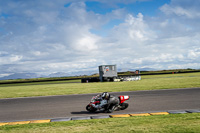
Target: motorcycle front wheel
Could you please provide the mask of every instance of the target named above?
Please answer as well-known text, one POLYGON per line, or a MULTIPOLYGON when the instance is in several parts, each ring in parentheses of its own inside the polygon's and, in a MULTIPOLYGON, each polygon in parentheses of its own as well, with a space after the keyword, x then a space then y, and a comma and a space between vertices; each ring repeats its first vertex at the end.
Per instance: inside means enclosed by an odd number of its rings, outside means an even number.
POLYGON ((97 109, 94 108, 89 105, 87 105, 86 108, 87 111, 91 112, 95 112, 97 109))

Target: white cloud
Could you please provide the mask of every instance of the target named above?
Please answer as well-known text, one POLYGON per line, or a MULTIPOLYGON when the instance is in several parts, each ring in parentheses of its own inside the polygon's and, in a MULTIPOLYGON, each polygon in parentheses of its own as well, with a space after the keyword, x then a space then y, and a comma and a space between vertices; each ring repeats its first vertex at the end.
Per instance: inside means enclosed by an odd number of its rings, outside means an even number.
POLYGON ((5 56, 0 58, 0 63, 1 65, 8 64, 13 64, 21 62, 19 61, 24 57, 20 55, 15 55, 11 54, 13 55, 5 56))
POLYGON ((45 2, 40 1, 30 2, 17 2, 10 0, 2 7, 1 5, 2 10, 10 16, 6 18, 0 18, 4 22, 0 22, 0 63, 1 75, 4 74, 18 72, 35 72, 39 73, 64 72, 69 72, 83 70, 98 70, 97 65, 110 64, 117 64, 118 68, 124 68, 135 69, 147 67, 157 69, 184 68, 200 68, 199 59, 200 61, 200 48, 199 17, 199 10, 193 5, 188 5, 186 9, 184 2, 178 1, 173 1, 169 4, 163 5, 160 9, 164 14, 152 17, 144 16, 142 12, 136 15, 128 11, 124 8, 117 8, 105 14, 100 14, 87 10, 86 4, 82 1, 61 1, 57 2, 53 1, 45 2), (117 23, 105 30, 102 27, 114 20, 120 20, 121 23, 117 23), (105 32, 105 36, 101 36, 90 31, 93 29, 105 32), (68 3, 68 6, 63 6, 68 3))
POLYGON ((75 42, 73 46, 75 45, 75 49, 79 51, 88 52, 88 51, 97 50, 98 46, 96 44, 97 39, 96 39, 93 37, 94 38, 87 36, 80 38, 79 39, 76 44, 75 42))
POLYGON ((188 53, 188 58, 193 59, 200 59, 200 48, 196 48, 196 49, 189 50, 188 53))
POLYGON ((164 5, 160 8, 162 12, 163 12, 168 15, 174 15, 172 14, 182 17, 186 17, 190 19, 200 18, 200 16, 199 9, 194 8, 197 7, 199 3, 197 5, 193 5, 189 6, 191 5, 184 6, 180 5, 180 3, 189 4, 194 3, 197 1, 195 0, 194 0, 195 2, 188 0, 183 1, 177 0, 172 0, 171 4, 166 4, 164 5))

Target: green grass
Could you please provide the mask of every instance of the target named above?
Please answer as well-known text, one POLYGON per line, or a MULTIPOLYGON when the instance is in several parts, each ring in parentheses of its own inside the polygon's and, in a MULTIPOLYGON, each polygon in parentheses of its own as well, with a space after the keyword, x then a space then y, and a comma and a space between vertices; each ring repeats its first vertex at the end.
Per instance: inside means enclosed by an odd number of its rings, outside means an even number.
POLYGON ((72 133, 77 132, 90 133, 97 132, 106 133, 111 132, 116 133, 137 132, 161 132, 159 133, 166 132, 170 132, 168 133, 177 132, 183 133, 194 132, 199 132, 200 130, 200 113, 193 113, 191 114, 175 114, 155 116, 132 117, 126 118, 114 118, 100 119, 86 120, 82 120, 63 122, 54 122, 42 124, 37 124, 15 125, 8 125, 0 127, 0 133, 42 133, 65 133, 63 132, 72 133))
POLYGON ((65 80, 71 80, 79 78, 79 79, 83 77, 84 76, 80 77, 82 76, 78 77, 62 77, 48 78, 39 78, 25 79, 16 79, 4 80, 0 80, 0 83, 11 83, 15 82, 19 83, 28 82, 40 82, 53 81, 57 81, 62 80, 60 81, 65 80))
MULTIPOLYGON (((138 81, 118 82, 106 82, 100 83, 102 82, 94 83, 66 83, 62 81, 58 82, 59 81, 55 82, 54 81, 50 82, 36 83, 27 83, 15 84, 0 85, 0 98, 5 98, 26 97, 40 96, 61 95, 75 94, 94 93, 98 93, 106 91, 109 92, 133 91, 143 90, 147 90, 166 89, 181 88, 200 87, 200 72, 196 72, 198 73, 176 74, 156 75, 142 76, 142 80, 138 81)), ((80 79, 79 81, 76 82, 80 82, 80 79)))
POLYGON ((16 83, 6 84, 0 84, 0 87, 4 87, 17 86, 24 86, 35 85, 39 85, 54 84, 58 84, 73 83, 81 83, 81 80, 77 79, 79 80, 70 80, 56 81, 52 81, 38 82, 22 83, 24 82, 20 83, 16 83))
MULTIPOLYGON (((0 133, 6 133, 4 132, 13 133, 47 133, 78 132, 120 132, 118 133, 127 132, 179 132, 183 133, 190 132, 200 132, 200 113, 188 113, 186 114, 174 114, 159 116, 134 117, 126 118, 110 118, 106 119, 84 120, 73 121, 63 122, 54 122, 42 124, 11 125, 1 126, 0 129, 0 133)), ((142 80, 138 81, 120 82, 89 83, 80 83, 80 80, 72 81, 78 83, 71 83, 64 81, 58 81, 35 83, 26 83, 14 84, 0 85, 0 98, 28 97, 37 96, 62 95, 73 94, 96 93, 106 91, 110 92, 131 91, 144 90, 167 89, 181 88, 200 87, 200 74, 198 71, 197 73, 177 74, 158 75, 154 75, 142 76, 142 80)))

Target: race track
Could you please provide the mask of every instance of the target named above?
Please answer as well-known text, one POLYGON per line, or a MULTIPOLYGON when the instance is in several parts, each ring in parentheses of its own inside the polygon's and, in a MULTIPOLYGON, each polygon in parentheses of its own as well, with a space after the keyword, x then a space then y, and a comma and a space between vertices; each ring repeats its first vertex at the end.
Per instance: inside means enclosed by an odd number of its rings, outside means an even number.
MULTIPOLYGON (((89 102, 92 96, 97 94, 83 94, 79 95, 75 95, 53 96, 44 97, 22 98, 0 99, 0 122, 13 121, 27 120, 40 119, 46 119, 66 117, 94 116, 99 115, 105 115, 105 113, 90 113, 85 110, 85 107, 89 102)), ((189 88, 185 89, 180 89, 164 90, 142 91, 128 92, 124 92, 110 93, 116 95, 130 95, 129 105, 128 109, 121 111, 116 111, 111 114, 122 114, 142 112, 164 111, 175 110, 196 109, 200 109, 200 88, 189 88)))

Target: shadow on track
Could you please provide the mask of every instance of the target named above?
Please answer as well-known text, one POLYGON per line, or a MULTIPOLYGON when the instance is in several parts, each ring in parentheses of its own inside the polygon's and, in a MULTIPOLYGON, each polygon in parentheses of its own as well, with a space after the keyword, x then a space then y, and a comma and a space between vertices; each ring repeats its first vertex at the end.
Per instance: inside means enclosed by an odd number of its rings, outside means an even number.
POLYGON ((95 114, 104 113, 102 111, 100 112, 101 111, 94 112, 82 111, 78 112, 71 112, 71 114, 95 114))

